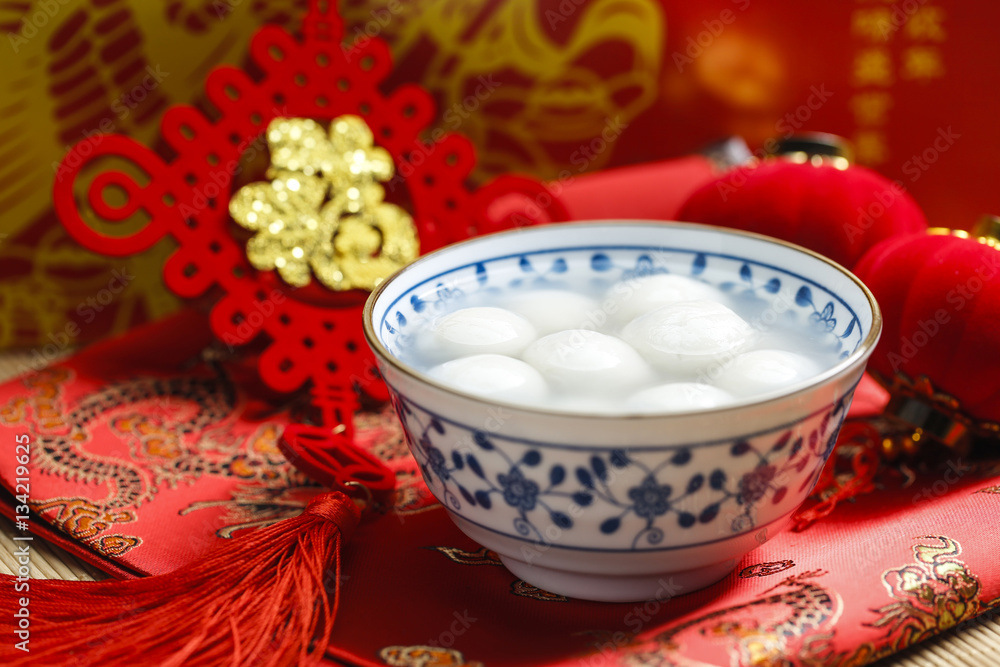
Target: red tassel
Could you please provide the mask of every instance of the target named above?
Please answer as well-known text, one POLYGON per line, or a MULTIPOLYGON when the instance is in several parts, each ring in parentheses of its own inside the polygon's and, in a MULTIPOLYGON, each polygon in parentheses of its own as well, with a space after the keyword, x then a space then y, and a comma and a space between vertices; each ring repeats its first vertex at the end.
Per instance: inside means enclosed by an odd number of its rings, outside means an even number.
POLYGON ((127 581, 75 582, 30 579, 28 591, 15 592, 15 577, 4 575, 0 581, 2 606, 0 664, 79 665, 151 664, 162 665, 317 665, 323 660, 339 602, 340 547, 357 525, 361 513, 354 501, 339 491, 316 497, 300 516, 265 527, 210 551, 206 556, 171 573, 127 581), (29 600, 29 653, 16 649, 18 622, 12 611, 20 608, 19 597, 29 600))

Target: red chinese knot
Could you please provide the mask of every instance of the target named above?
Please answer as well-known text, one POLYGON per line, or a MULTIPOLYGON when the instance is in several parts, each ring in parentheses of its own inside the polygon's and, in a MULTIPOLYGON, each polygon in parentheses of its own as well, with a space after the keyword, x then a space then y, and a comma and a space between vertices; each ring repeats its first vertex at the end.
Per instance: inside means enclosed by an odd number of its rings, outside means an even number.
POLYGON ((265 334, 269 342, 259 358, 259 374, 270 387, 287 393, 309 385, 328 429, 335 426, 340 441, 352 442, 357 387, 379 400, 388 398, 363 339, 361 308, 366 293, 356 290, 334 294, 316 286, 292 292, 272 271, 257 271, 247 261, 243 240, 235 238, 228 209, 234 176, 240 172, 244 153, 254 149, 271 120, 282 117, 330 120, 347 114, 361 117, 371 129, 376 144, 389 153, 399 174, 390 186, 404 183, 423 253, 478 233, 495 231, 525 219, 521 211, 490 212, 492 200, 512 193, 529 202, 546 200, 546 220, 565 220, 566 212, 537 180, 505 175, 477 190, 466 185, 476 159, 470 140, 458 134, 435 132, 433 145, 419 138, 436 114, 431 96, 417 85, 403 85, 386 95, 378 87, 393 69, 389 47, 379 39, 362 40, 349 49, 342 47, 343 23, 333 3, 313 0, 303 23, 301 40, 275 26, 265 26, 254 35, 249 50, 259 75, 228 66, 217 67, 208 75, 205 87, 208 102, 216 109, 211 118, 192 106, 175 105, 162 116, 161 134, 174 159, 167 161, 151 149, 123 135, 106 135, 98 142, 77 145, 65 159, 53 193, 57 213, 71 236, 90 250, 112 256, 124 256, 144 251, 169 235, 179 246, 164 264, 164 278, 169 290, 186 299, 221 291, 210 318, 213 334, 230 345, 243 345, 265 334), (74 194, 82 172, 97 161, 111 158, 128 161, 128 169, 109 168, 98 172, 86 188, 86 201, 93 215, 85 217, 74 194), (92 227, 86 220, 95 215, 106 227, 146 218, 140 230, 115 237, 92 227), (110 196, 115 189, 123 203, 110 196))

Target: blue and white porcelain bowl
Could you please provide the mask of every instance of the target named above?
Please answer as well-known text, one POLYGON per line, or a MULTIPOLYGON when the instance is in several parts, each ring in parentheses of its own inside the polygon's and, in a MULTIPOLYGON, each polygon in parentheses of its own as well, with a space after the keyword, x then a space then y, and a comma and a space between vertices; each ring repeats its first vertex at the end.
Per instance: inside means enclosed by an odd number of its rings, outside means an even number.
POLYGON ((576 598, 607 601, 633 601, 694 591, 722 579, 750 551, 778 532, 811 491, 831 450, 882 324, 878 307, 870 291, 844 268, 808 250, 759 235, 693 224, 608 221, 541 226, 480 237, 429 253, 385 281, 369 298, 364 311, 365 334, 389 387, 409 445, 428 485, 462 531, 496 553, 511 572, 542 589, 576 598), (448 388, 398 359, 418 324, 441 313, 452 300, 477 291, 503 289, 533 281, 547 286, 571 276, 608 284, 658 271, 707 279, 738 298, 759 300, 761 322, 778 318, 821 334, 840 360, 814 377, 776 393, 714 409, 668 414, 607 416, 545 410, 492 402, 448 388))

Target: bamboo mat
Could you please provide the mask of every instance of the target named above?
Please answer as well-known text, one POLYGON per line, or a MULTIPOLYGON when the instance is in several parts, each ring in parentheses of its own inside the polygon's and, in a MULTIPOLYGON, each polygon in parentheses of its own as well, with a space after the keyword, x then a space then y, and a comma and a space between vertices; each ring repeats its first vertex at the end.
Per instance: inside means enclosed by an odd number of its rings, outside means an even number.
MULTIPOLYGON (((1000 667, 1000 612, 990 617, 982 617, 873 664, 877 667, 1000 667)), ((63 550, 36 538, 31 544, 30 576, 37 579, 55 579, 88 581, 106 579, 107 575, 63 550)), ((0 517, 0 572, 12 575, 18 566, 13 556, 15 528, 10 520, 0 517)), ((28 354, 0 353, 0 382, 13 376, 28 354)))

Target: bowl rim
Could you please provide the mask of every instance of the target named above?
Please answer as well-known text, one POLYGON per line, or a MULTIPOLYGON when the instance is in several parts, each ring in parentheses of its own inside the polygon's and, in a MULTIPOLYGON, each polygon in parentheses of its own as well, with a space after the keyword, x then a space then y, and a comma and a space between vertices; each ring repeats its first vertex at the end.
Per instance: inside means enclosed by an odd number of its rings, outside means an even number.
POLYGON ((385 279, 369 294, 362 311, 364 337, 375 355, 405 375, 453 396, 479 403, 545 416, 603 421, 642 420, 658 420, 686 417, 717 416, 787 400, 834 379, 871 354, 880 337, 883 325, 881 310, 871 290, 851 271, 839 263, 815 251, 797 244, 763 234, 708 224, 679 221, 629 219, 604 219, 558 222, 504 230, 473 237, 443 246, 417 258, 385 279), (785 390, 764 394, 759 397, 750 396, 719 407, 669 412, 642 412, 596 413, 554 408, 540 408, 525 404, 488 398, 460 390, 440 382, 400 361, 385 348, 374 329, 372 317, 375 304, 388 286, 419 264, 432 260, 440 252, 502 236, 511 236, 551 228, 588 228, 597 227, 612 228, 620 225, 693 229, 773 243, 812 257, 840 272, 859 288, 866 299, 872 315, 871 329, 851 354, 824 371, 785 390))

